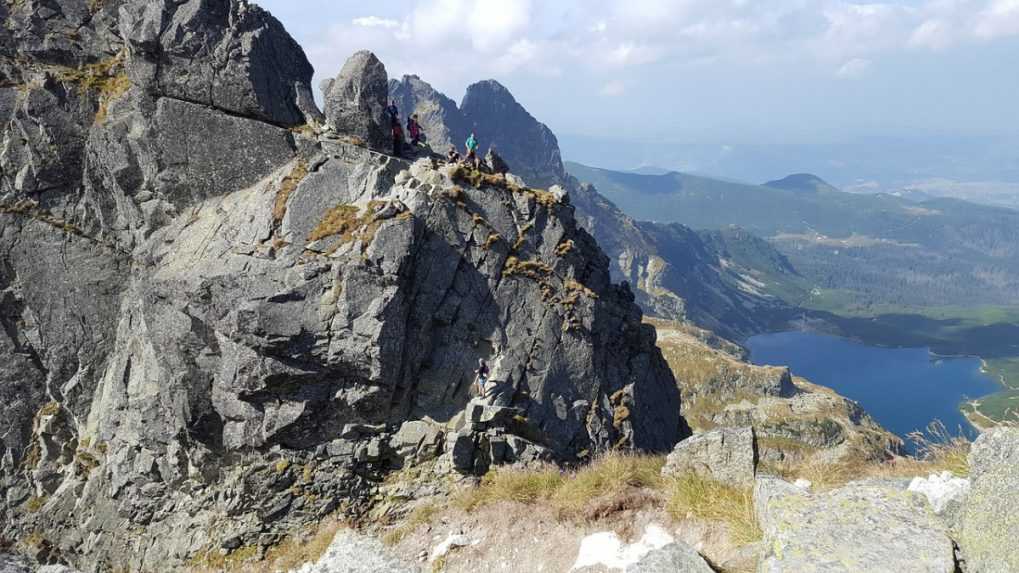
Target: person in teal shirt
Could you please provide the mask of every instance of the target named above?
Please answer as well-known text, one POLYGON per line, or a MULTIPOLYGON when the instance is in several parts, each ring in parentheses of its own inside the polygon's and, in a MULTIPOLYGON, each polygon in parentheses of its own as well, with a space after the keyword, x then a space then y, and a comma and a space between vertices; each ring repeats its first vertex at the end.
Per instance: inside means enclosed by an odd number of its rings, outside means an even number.
POLYGON ((477 152, 479 145, 474 132, 471 132, 465 144, 467 153, 466 154, 466 160, 474 165, 475 169, 479 168, 480 161, 477 152))

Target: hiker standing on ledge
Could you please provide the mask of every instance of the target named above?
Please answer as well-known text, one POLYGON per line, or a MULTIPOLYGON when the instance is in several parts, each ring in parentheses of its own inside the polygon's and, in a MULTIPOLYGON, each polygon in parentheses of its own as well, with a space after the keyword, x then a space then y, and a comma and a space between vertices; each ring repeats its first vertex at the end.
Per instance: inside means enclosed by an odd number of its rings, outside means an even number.
POLYGON ((399 124, 399 114, 397 106, 395 100, 391 100, 390 104, 384 110, 385 115, 389 118, 391 124, 399 124))
POLYGON ((487 384, 489 375, 489 369, 483 358, 478 360, 479 366, 475 372, 476 374, 476 382, 478 390, 478 395, 481 399, 485 397, 487 384))
POLYGON ((466 150, 466 158, 467 162, 473 164, 475 169, 479 169, 480 165, 480 161, 477 152, 479 145, 474 132, 472 130, 465 144, 466 150))
POLYGON ((404 134, 399 121, 394 121, 392 124, 393 148, 393 156, 397 157, 401 157, 404 144, 404 134))

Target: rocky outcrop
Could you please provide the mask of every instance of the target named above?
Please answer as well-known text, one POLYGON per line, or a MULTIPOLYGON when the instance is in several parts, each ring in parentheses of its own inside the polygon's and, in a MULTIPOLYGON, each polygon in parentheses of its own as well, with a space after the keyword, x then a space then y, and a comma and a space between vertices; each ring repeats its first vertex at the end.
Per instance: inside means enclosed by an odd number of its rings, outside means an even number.
POLYGON ((987 431, 976 440, 969 455, 971 490, 962 512, 959 542, 968 573, 994 573, 1019 570, 1019 549, 1014 542, 1019 532, 1019 513, 1015 510, 1019 504, 1019 428, 1003 427, 987 431))
POLYGON ((390 126, 384 116, 388 98, 389 82, 385 67, 374 54, 368 51, 360 51, 351 56, 346 62, 336 78, 325 80, 321 86, 325 103, 325 116, 331 128, 340 134, 349 136, 366 143, 372 149, 381 150, 391 148, 390 126))
POLYGON ((494 145, 511 171, 530 185, 541 187, 560 186, 569 194, 580 224, 593 235, 609 256, 613 280, 628 282, 645 312, 669 319, 685 318, 734 340, 766 328, 771 316, 782 312, 787 306, 776 298, 760 292, 756 270, 743 267, 726 258, 723 241, 704 236, 680 225, 661 225, 637 222, 623 213, 591 186, 582 184, 565 172, 557 140, 549 128, 530 115, 500 83, 491 80, 477 83, 469 87, 460 107, 416 76, 405 76, 401 82, 390 81, 390 92, 404 113, 417 113, 432 148, 441 152, 451 144, 461 148, 471 130, 476 131, 483 152, 494 145))
POLYGON ((662 476, 679 476, 693 473, 727 484, 744 486, 754 482, 757 464, 757 450, 753 427, 723 429, 697 434, 679 443, 668 456, 662 471, 662 476))
POLYGON ((944 526, 929 510, 926 499, 903 489, 900 484, 877 481, 854 483, 829 492, 811 493, 774 479, 758 481, 754 492, 757 517, 764 533, 766 553, 758 568, 760 573, 891 571, 954 573, 956 566, 953 543, 944 526))
MULTIPOLYGON (((0 412, 9 424, 0 436, 0 539, 44 562, 65 562, 87 571, 169 569, 207 564, 223 553, 257 553, 297 527, 332 513, 364 515, 383 476, 398 467, 465 452, 459 471, 470 472, 513 456, 574 461, 611 446, 666 451, 683 435, 676 385, 628 288, 612 285, 607 260, 563 196, 485 179, 423 161, 412 165, 352 143, 351 132, 316 136, 303 126, 318 121, 306 95, 311 69, 297 45, 265 11, 242 0, 26 2, 0 4, 3 13, 0 100, 0 353, 0 412), (504 402, 484 405, 476 420, 464 420, 473 368, 480 357, 489 359, 504 402)), ((374 73, 352 83, 386 86, 374 73)))
POLYGON ((750 365, 742 359, 741 349, 689 324, 655 319, 648 319, 657 329, 659 346, 680 384, 683 416, 694 431, 704 432, 719 428, 753 427, 760 460, 765 465, 804 463, 811 460, 825 463, 860 461, 879 461, 902 451, 902 441, 876 423, 858 404, 839 395, 833 391, 793 376, 787 368, 750 365))

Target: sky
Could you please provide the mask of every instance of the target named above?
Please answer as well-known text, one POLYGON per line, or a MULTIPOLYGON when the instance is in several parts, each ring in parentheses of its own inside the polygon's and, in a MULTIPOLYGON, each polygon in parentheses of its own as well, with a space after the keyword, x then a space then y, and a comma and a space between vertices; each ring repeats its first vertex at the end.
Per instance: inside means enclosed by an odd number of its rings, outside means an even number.
POLYGON ((558 134, 695 143, 802 144, 834 142, 855 137, 1016 135, 1019 131, 1019 0, 906 0, 863 3, 835 0, 396 0, 369 2, 344 0, 254 0, 278 17, 304 48, 316 71, 316 81, 337 73, 348 55, 359 49, 371 49, 384 62, 391 78, 414 73, 459 102, 468 84, 491 77, 506 85, 526 108, 558 134))

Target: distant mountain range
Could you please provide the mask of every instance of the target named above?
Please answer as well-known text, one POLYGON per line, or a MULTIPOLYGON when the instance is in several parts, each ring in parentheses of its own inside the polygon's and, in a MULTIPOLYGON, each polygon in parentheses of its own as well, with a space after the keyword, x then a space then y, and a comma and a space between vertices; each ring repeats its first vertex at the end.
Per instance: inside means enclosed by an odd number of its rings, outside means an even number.
POLYGON ((841 192, 814 175, 796 175, 760 186, 672 172, 662 175, 645 175, 594 168, 567 162, 567 170, 582 181, 590 182, 630 217, 663 223, 678 223, 700 229, 724 229, 733 225, 768 239, 805 278, 828 296, 838 298, 832 304, 888 304, 943 305, 1016 304, 1019 290, 1019 212, 952 199, 939 198, 917 201, 887 194, 857 194, 841 192))

